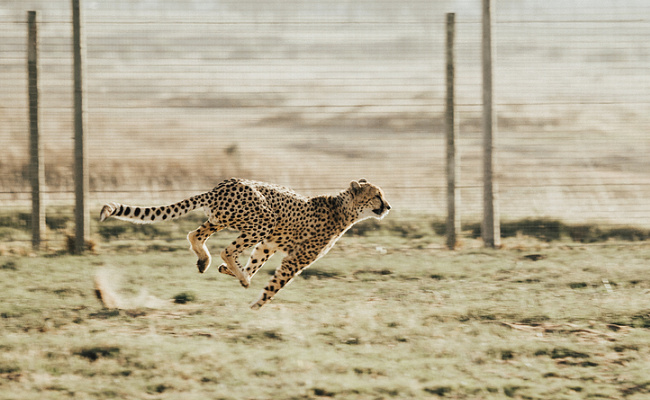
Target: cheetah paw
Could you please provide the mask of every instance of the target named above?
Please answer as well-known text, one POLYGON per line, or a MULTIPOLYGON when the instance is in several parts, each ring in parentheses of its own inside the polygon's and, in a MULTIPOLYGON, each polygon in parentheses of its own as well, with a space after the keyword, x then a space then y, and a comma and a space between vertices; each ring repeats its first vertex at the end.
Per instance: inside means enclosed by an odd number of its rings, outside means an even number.
POLYGON ((210 264, 210 258, 205 258, 207 259, 199 259, 197 262, 197 267, 199 272, 202 273, 203 273, 209 268, 210 264))
POLYGON ((250 283, 250 281, 248 280, 244 280, 240 279, 240 282, 241 286, 247 289, 249 287, 250 283))
POLYGON ((240 282, 240 283, 244 288, 248 288, 250 284, 250 277, 246 276, 239 268, 235 267, 236 268, 237 268, 235 271, 226 264, 222 264, 219 269, 220 271, 221 272, 232 276, 237 278, 240 282), (222 272, 222 266, 225 270, 222 272))
POLYGON ((218 270, 220 273, 235 277, 235 276, 230 270, 225 263, 224 263, 219 266, 218 270))

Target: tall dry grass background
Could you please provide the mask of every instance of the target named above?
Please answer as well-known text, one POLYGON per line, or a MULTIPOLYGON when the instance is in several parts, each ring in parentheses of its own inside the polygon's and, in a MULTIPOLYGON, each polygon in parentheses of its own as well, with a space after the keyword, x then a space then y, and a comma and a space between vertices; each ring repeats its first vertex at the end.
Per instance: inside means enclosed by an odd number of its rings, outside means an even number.
MULTIPOLYGON (((249 0, 220 2, 155 0, 106 2, 85 0, 89 158, 92 201, 169 202, 209 189, 222 178, 234 176, 277 182, 311 195, 341 190, 349 180, 364 177, 384 187, 395 209, 444 215, 444 143, 442 121, 444 90, 444 13, 457 12, 458 92, 462 169, 462 212, 465 219, 478 219, 481 209, 480 1, 355 1, 343 0, 263 2, 249 0)), ((650 5, 644 0, 594 1, 583 7, 558 0, 497 1, 495 81, 499 129, 497 151, 502 218, 551 217, 571 221, 650 226, 650 73, 650 5)), ((29 186, 27 176, 28 124, 26 66, 26 10, 39 10, 41 126, 45 149, 47 204, 72 204, 72 58, 70 1, 4 0, 0 6, 0 142, 0 199, 3 207, 28 206, 29 186)))

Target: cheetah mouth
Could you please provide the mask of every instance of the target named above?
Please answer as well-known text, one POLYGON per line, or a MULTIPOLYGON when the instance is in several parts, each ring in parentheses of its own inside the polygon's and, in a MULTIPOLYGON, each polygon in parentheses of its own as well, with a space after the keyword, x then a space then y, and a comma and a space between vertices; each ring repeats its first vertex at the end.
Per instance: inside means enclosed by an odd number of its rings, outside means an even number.
POLYGON ((372 212, 376 214, 378 217, 382 217, 386 215, 391 208, 388 204, 381 201, 381 203, 380 207, 376 209, 372 209, 372 212))
POLYGON ((377 217, 382 218, 387 214, 390 209, 390 207, 385 207, 387 206, 381 205, 383 206, 377 209, 374 209, 371 211, 377 215, 377 217))

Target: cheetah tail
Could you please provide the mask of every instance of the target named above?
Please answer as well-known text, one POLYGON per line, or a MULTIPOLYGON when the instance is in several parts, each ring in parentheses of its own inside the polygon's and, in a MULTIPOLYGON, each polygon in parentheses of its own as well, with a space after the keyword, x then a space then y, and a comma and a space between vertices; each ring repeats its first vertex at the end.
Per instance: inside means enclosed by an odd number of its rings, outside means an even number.
POLYGON ((110 217, 135 223, 148 224, 178 218, 196 209, 205 205, 206 197, 207 193, 201 195, 195 196, 171 205, 154 207, 143 207, 126 205, 118 203, 109 203, 104 205, 100 213, 100 223, 110 217))
POLYGON ((100 213, 100 222, 103 222, 113 214, 118 207, 119 209, 119 204, 117 203, 110 203, 104 205, 100 213))

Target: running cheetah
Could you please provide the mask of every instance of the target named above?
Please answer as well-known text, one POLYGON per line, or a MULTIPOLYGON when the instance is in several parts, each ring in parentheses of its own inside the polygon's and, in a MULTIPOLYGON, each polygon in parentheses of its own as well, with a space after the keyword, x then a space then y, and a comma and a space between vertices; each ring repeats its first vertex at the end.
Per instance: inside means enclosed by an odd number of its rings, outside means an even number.
POLYGON ((100 222, 112 217, 137 223, 151 223, 178 218, 202 206, 209 219, 197 229, 187 234, 191 249, 198 257, 197 266, 200 273, 206 272, 211 263, 211 256, 204 242, 213 234, 227 227, 239 230, 241 234, 220 253, 224 262, 219 268, 219 272, 237 277, 242 286, 247 288, 253 276, 277 250, 286 254, 277 270, 256 301, 251 304, 251 309, 258 309, 271 300, 277 292, 302 271, 328 252, 339 238, 355 223, 371 217, 381 219, 386 216, 391 208, 380 188, 363 179, 351 182, 348 188, 333 196, 325 195, 308 198, 280 185, 233 178, 221 182, 212 190, 168 206, 152 207, 140 207, 113 203, 105 204, 100 213, 100 222), (238 260, 241 253, 252 245, 256 245, 246 265, 242 267, 238 260))

